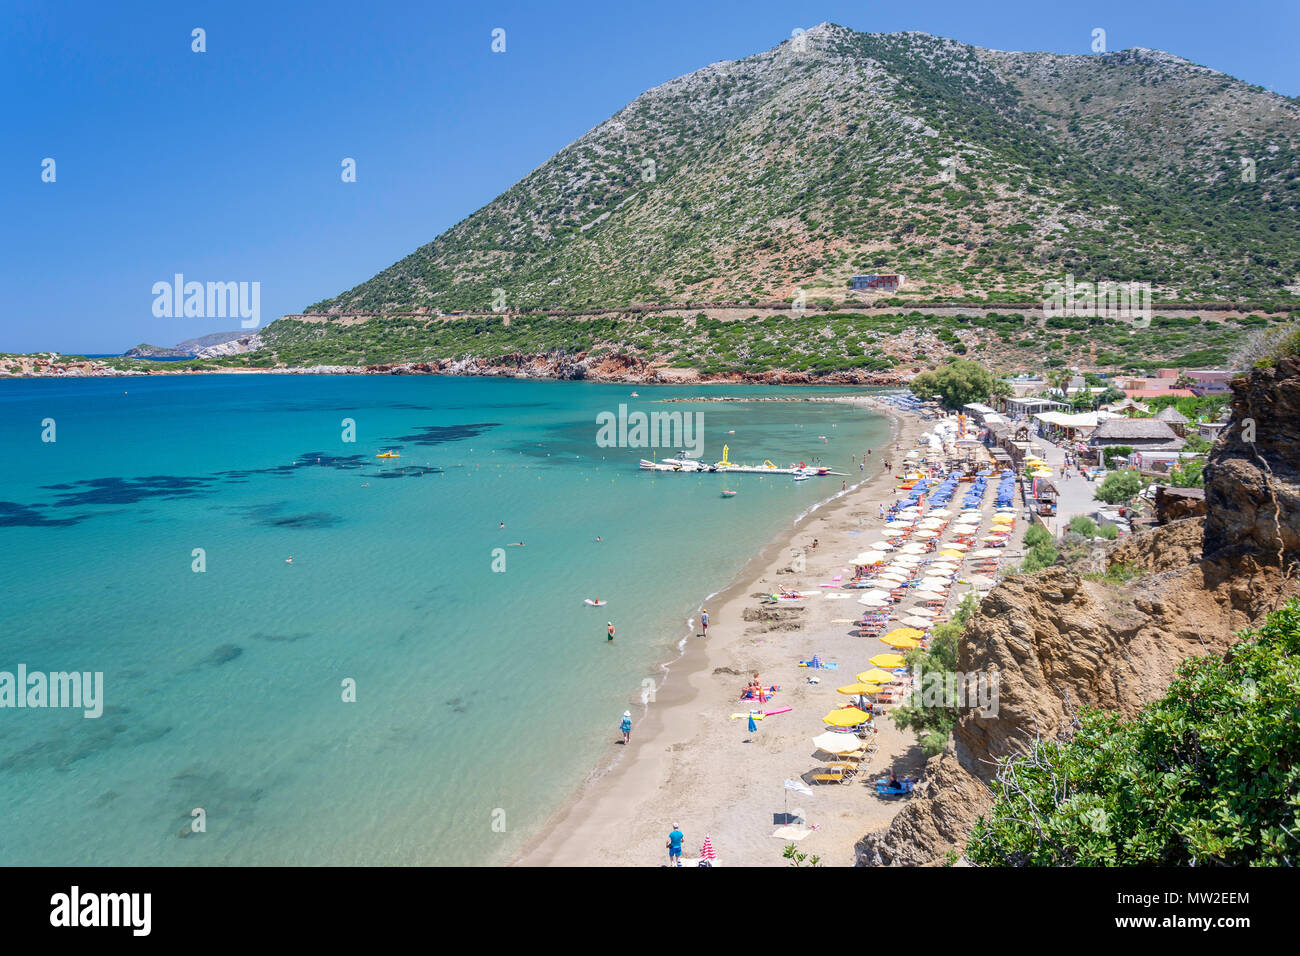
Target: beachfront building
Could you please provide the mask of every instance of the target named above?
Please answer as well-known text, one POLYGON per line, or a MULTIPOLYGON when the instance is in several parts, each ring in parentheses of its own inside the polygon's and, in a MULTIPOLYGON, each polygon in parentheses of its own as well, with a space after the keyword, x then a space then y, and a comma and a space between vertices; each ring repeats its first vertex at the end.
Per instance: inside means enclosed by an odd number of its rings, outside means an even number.
POLYGON ((1074 414, 1053 411, 1035 414, 1033 418, 1039 425, 1040 433, 1055 441, 1085 442, 1102 421, 1123 417, 1105 412, 1090 412, 1074 414))
POLYGON ((1173 406, 1168 406, 1160 411, 1155 417, 1156 420, 1164 422, 1180 437, 1185 437, 1189 420, 1173 406))
POLYGON ((851 280, 851 288, 856 291, 894 291, 900 288, 902 284, 902 275, 883 272, 882 274, 854 275, 851 280))
POLYGON ((1041 392, 1047 383, 1041 377, 1023 374, 1016 377, 1001 380, 1011 388, 1014 397, 1020 397, 1041 392))
POLYGON ((1029 418, 1036 414, 1056 410, 1068 410, 1070 406, 1065 403, 1041 397, 1002 397, 1001 401, 1004 413, 1013 418, 1029 418))
POLYGON ((983 403, 974 402, 964 405, 963 409, 969 419, 979 426, 986 426, 992 421, 998 421, 1002 417, 991 407, 983 403))
POLYGON ((1197 430, 1199 437, 1211 443, 1217 440, 1227 426, 1227 422, 1203 422, 1198 425, 1197 430))
POLYGON ((1139 413, 1143 415, 1149 413, 1150 407, 1127 397, 1121 401, 1102 406, 1102 411, 1134 418, 1139 413))
POLYGON ((1217 369, 1201 369, 1199 370, 1189 370, 1185 374, 1194 381, 1192 391, 1198 395, 1224 394, 1230 391, 1229 384, 1232 378, 1242 373, 1233 370, 1217 369))
POLYGON ((1165 422, 1154 419, 1139 419, 1113 418, 1100 423, 1093 431, 1087 445, 1094 450, 1109 446, 1130 446, 1136 451, 1179 451, 1185 443, 1165 422))

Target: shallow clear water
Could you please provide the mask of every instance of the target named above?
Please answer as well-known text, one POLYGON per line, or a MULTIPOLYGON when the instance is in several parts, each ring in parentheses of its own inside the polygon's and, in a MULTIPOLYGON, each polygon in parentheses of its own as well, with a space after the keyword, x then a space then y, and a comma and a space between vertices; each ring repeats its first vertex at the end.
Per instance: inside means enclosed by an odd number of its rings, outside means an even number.
POLYGON ((506 860, 611 749, 619 718, 675 649, 703 597, 729 583, 751 553, 798 514, 840 489, 840 477, 796 482, 778 476, 652 475, 636 468, 646 449, 597 447, 596 414, 619 407, 704 413, 706 460, 717 460, 726 441, 736 462, 824 460, 861 480, 849 457, 886 440, 887 421, 854 407, 801 403, 649 404, 656 398, 707 393, 772 396, 780 390, 754 387, 662 388, 588 384, 485 379, 260 375, 0 381, 0 592, 0 671, 103 671, 107 707, 98 720, 67 709, 0 709, 0 862, 14 864, 483 864, 506 860), (190 833, 193 809, 206 811, 207 832, 190 833), (356 421, 356 443, 341 441, 345 417, 356 421), (55 419, 57 442, 40 441, 46 418, 55 419), (343 702, 342 681, 356 681, 356 702, 343 702), (205 549, 206 571, 192 571, 195 548, 205 549), (373 457, 391 447, 402 452, 395 462, 373 457), (604 609, 583 605, 592 596, 610 601, 604 609))

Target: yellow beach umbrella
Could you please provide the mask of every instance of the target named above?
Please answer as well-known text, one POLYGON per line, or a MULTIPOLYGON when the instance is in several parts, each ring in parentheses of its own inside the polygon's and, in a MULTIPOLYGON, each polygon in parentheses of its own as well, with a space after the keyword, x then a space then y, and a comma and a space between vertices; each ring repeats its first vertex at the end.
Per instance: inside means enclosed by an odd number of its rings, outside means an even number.
POLYGON ((1044 478, 1051 477, 1052 472, 1046 468, 1037 468, 1030 473, 1032 477, 1044 478))
POLYGON ((856 675, 856 679, 860 682, 880 684, 894 682, 894 675, 879 668, 873 668, 856 675))
POLYGON ((906 666, 906 661, 902 655, 896 654, 882 653, 869 659, 869 663, 876 667, 884 669, 893 669, 906 666))
POLYGON ((961 551, 949 548, 939 552, 940 557, 957 558, 963 558, 964 556, 961 551))
POLYGON ((1003 514, 993 516, 992 523, 1005 524, 1014 523, 1014 517, 1003 514))
POLYGON ((869 719, 869 714, 857 708, 842 708, 830 712, 823 718, 823 722, 828 725, 838 727, 852 727, 862 723, 869 719))
POLYGON ((924 637, 924 632, 915 628, 907 627, 902 627, 894 630, 885 635, 885 639, 918 639, 924 637))
POLYGON ((881 689, 880 684, 872 682, 859 682, 842 687, 837 688, 838 693, 849 695, 866 695, 878 693, 881 689))
POLYGON ((882 642, 889 646, 899 650, 909 650, 918 647, 919 643, 914 639, 882 637, 882 642))

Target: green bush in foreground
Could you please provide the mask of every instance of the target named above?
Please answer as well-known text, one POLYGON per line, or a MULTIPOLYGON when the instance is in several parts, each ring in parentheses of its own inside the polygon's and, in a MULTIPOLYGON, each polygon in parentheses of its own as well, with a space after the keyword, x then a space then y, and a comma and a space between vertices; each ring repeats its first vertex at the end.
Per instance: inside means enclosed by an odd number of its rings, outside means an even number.
POLYGON ((1073 866, 1294 865, 1300 861, 1300 634, 1300 601, 1293 600, 1256 631, 1245 631, 1226 657, 1197 657, 1183 662, 1166 694, 1131 721, 1097 711, 1085 712, 1073 734, 1060 741, 1040 741, 1033 752, 1002 763, 991 811, 977 822, 966 847, 966 857, 978 865, 1073 866))

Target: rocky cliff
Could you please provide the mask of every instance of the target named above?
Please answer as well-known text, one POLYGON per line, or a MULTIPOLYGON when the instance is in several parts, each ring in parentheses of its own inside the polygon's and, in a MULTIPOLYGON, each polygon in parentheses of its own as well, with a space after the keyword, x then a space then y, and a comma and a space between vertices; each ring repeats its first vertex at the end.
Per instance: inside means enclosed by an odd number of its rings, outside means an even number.
POLYGON ((959 671, 996 675, 999 697, 997 715, 985 717, 969 710, 960 717, 945 751, 928 762, 924 780, 909 804, 884 831, 866 835, 857 845, 860 865, 941 863, 952 850, 960 854, 974 821, 993 803, 989 785, 999 760, 1019 751, 1036 735, 1053 738, 1064 730, 1081 707, 1099 708, 1131 716, 1165 691, 1176 665, 1191 654, 1222 653, 1234 642, 1237 629, 1253 625, 1300 590, 1294 576, 1300 519, 1296 506, 1300 483, 1300 363, 1284 359, 1274 369, 1258 370, 1235 382, 1229 438, 1215 446, 1206 469, 1207 517, 1181 520, 1125 539, 1106 553, 1107 565, 1124 564, 1143 572, 1121 588, 1058 566, 1035 575, 1011 576, 992 590, 968 625, 959 648, 959 671))

